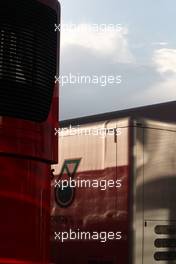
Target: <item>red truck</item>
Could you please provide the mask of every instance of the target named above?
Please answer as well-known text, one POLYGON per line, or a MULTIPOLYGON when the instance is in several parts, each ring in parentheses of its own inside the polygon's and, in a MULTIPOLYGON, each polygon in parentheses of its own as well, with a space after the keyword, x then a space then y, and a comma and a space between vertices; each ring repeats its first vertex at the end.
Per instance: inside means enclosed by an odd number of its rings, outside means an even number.
POLYGON ((54 135, 54 128, 58 122, 58 86, 55 82, 55 77, 59 71, 59 31, 55 32, 55 24, 60 24, 60 7, 57 0, 1 0, 0 3, 0 264, 49 264, 50 194, 51 164, 58 162, 58 152, 57 139, 54 135))

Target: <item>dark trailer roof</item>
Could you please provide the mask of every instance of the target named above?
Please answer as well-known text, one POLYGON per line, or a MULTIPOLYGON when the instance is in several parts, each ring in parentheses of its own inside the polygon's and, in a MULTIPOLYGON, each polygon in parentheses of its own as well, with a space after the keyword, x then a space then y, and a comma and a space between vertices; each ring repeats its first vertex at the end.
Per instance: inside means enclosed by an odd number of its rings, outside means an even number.
POLYGON ((84 124, 90 123, 115 119, 119 118, 130 117, 135 119, 142 118, 146 118, 154 120, 168 122, 175 123, 176 121, 176 101, 172 101, 172 102, 163 103, 141 107, 123 110, 106 113, 95 115, 82 117, 66 120, 60 121, 60 125, 61 127, 65 127, 70 125, 74 126, 84 124))

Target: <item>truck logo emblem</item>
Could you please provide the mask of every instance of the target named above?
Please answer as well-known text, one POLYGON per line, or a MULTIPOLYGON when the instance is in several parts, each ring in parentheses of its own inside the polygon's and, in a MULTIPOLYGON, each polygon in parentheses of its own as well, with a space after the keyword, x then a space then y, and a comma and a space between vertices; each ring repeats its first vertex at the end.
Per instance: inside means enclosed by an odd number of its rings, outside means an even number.
POLYGON ((81 160, 82 159, 68 159, 70 160, 65 160, 61 169, 61 172, 57 180, 57 184, 55 186, 55 200, 57 204, 61 207, 67 207, 71 205, 74 199, 75 191, 75 189, 69 185, 69 178, 73 179, 76 173, 81 160), (65 180, 66 185, 62 183, 64 183, 65 180))

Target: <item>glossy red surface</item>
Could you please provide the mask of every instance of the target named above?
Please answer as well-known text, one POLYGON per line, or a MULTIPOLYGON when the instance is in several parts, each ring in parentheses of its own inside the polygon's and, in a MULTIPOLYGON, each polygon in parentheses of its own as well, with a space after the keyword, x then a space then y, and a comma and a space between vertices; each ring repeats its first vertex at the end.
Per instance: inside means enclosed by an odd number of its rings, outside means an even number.
POLYGON ((0 263, 6 263, 3 261, 9 259, 15 259, 19 261, 26 261, 25 263, 30 261, 34 263, 48 263, 48 240, 49 230, 48 226, 50 205, 49 201, 50 193, 50 169, 49 165, 43 162, 25 159, 10 157, 0 157, 0 206, 1 210, 0 225, 1 240, 0 247, 0 253, 1 259, 5 259, 0 263))
MULTIPOLYGON (((50 165, 58 162, 58 139, 54 134, 54 128, 58 126, 58 85, 55 85, 53 97, 49 115, 46 121, 41 123, 1 116, 0 119, 0 264, 10 263, 11 264, 49 264, 49 246, 50 216, 50 184, 51 172, 50 165)), ((59 12, 59 3, 55 0, 47 0, 49 1, 40 0, 40 2, 49 6, 59 12)), ((56 55, 59 59, 59 44, 56 55)))
POLYGON ((0 263, 7 264, 33 264, 33 262, 20 261, 13 259, 5 259, 1 258, 0 261, 0 263))
POLYGON ((50 113, 46 122, 42 123, 36 123, 23 120, 18 120, 5 117, 0 117, 0 206, 1 210, 0 225, 0 264, 9 263, 34 263, 47 264, 49 256, 49 230, 50 208, 50 164, 57 162, 57 155, 58 149, 57 142, 57 138, 54 134, 54 128, 58 126, 58 86, 55 89, 50 113))
POLYGON ((50 164, 57 162, 58 154, 57 138, 54 134, 54 128, 58 126, 58 86, 55 89, 50 113, 46 122, 42 123, 36 123, 23 120, 18 120, 5 117, 0 117, 0 206, 1 210, 0 225, 0 264, 11 263, 34 263, 47 264, 49 256, 49 230, 50 208, 50 164))

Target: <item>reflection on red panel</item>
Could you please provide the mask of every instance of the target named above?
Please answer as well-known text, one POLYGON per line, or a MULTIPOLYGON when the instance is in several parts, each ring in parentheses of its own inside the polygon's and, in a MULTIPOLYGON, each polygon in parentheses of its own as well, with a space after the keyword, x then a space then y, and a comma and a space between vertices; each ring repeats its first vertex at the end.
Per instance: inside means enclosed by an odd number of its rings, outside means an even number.
POLYGON ((50 190, 49 167, 47 164, 37 161, 33 161, 25 159, 24 160, 10 157, 0 157, 0 173, 1 177, 0 182, 0 206, 1 210, 0 225, 1 241, 0 246, 1 258, 15 259, 20 260, 33 261, 33 263, 46 263, 48 256, 48 234, 49 209, 50 203, 49 204, 50 190))
POLYGON ((35 264, 32 262, 24 261, 20 261, 13 259, 5 259, 1 258, 0 261, 0 263, 7 264, 35 264))
POLYGON ((57 144, 57 137, 54 136, 54 127, 57 127, 58 119, 57 109, 58 99, 58 93, 56 88, 50 114, 47 121, 39 124, 32 122, 1 117, 0 128, 0 207, 1 211, 0 218, 0 264, 11 263, 28 264, 32 263, 49 264, 49 230, 50 208, 50 164, 56 162, 58 149, 57 144))

